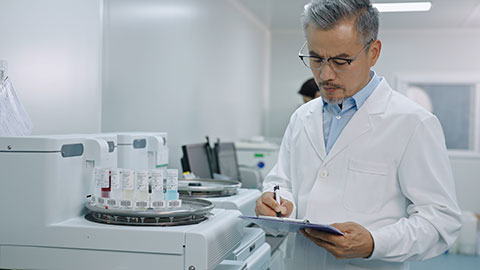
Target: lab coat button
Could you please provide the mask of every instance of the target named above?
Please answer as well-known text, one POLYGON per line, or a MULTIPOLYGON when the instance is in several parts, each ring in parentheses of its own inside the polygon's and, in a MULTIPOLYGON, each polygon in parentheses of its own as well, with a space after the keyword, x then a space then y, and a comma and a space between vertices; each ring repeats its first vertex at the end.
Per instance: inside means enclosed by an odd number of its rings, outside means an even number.
POLYGON ((324 178, 328 176, 328 172, 326 170, 322 170, 320 174, 321 177, 324 178))
POLYGON ((338 115, 336 117, 337 120, 341 119, 341 117, 342 116, 338 115))

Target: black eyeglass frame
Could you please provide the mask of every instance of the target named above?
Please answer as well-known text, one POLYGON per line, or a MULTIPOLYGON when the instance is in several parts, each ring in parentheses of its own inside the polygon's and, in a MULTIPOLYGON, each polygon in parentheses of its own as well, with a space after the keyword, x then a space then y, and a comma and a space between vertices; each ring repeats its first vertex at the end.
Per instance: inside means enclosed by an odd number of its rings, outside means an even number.
MULTIPOLYGON (((371 39, 365 46, 355 57, 351 58, 335 57, 331 57, 325 60, 325 59, 319 56, 309 55, 302 54, 301 52, 306 45, 308 41, 305 41, 298 54, 299 57, 306 67, 313 70, 319 70, 323 68, 324 67, 324 63, 328 61, 329 65, 331 60, 337 60, 344 61, 349 65, 354 61, 373 43, 374 39, 371 39), (321 67, 317 68, 313 68, 308 66, 304 61, 304 57, 307 57, 316 59, 320 60, 322 64, 321 67)), ((334 70, 337 71, 339 70, 334 70)))

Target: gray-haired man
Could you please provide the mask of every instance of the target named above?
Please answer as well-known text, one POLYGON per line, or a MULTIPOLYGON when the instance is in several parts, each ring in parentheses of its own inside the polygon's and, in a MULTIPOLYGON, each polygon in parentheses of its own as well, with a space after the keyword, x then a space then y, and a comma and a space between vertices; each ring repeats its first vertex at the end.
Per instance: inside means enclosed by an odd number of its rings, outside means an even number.
POLYGON ((372 69, 379 57, 382 45, 378 37, 378 12, 368 0, 319 0, 307 5, 303 18, 306 41, 298 54, 305 65, 311 69, 322 97, 301 106, 292 116, 283 139, 277 164, 264 180, 264 193, 257 201, 256 214, 274 216, 277 211, 286 217, 306 218, 315 223, 332 224, 344 233, 343 237, 313 230, 307 230, 289 235, 286 260, 289 269, 409 269, 406 261, 426 259, 441 254, 456 240, 460 227, 460 212, 456 199, 454 184, 442 129, 437 118, 405 97, 392 90, 384 78, 377 76, 372 69), (281 205, 276 203, 271 192, 274 185, 280 185, 281 205))

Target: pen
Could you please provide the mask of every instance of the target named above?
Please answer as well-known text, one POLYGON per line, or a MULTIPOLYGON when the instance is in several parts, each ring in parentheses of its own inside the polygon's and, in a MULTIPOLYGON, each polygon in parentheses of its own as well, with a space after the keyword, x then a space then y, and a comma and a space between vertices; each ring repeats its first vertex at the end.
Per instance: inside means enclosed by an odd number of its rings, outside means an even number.
MULTIPOLYGON (((279 205, 281 205, 279 191, 280 188, 279 185, 275 185, 274 188, 274 198, 278 204, 279 205)), ((281 217, 282 216, 281 212, 278 212, 276 213, 277 217, 281 217)))

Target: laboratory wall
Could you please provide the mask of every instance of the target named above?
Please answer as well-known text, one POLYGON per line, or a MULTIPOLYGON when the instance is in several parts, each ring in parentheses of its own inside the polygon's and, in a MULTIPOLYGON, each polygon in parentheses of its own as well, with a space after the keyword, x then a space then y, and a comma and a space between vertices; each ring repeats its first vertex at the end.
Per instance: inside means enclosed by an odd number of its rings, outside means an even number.
POLYGON ((396 82, 396 78, 405 74, 448 74, 452 76, 462 76, 462 74, 477 74, 480 79, 480 55, 477 50, 480 46, 480 28, 474 28, 430 29, 423 29, 398 30, 381 31, 380 35, 383 45, 381 56, 375 67, 379 74, 386 77, 390 84, 394 87, 396 82))
POLYGON ((181 144, 204 142, 206 134, 212 139, 234 140, 261 134, 264 119, 265 87, 268 82, 268 60, 269 40, 268 29, 257 20, 236 1, 214 0, 206 0, 202 1, 190 0, 179 1, 175 0, 106 0, 105 5, 103 69, 104 73, 102 107, 102 132, 121 131, 165 131, 169 133, 170 166, 180 168, 181 144))
POLYGON ((308 79, 312 77, 310 70, 306 68, 298 57, 298 53, 305 40, 302 31, 290 31, 272 31, 271 36, 271 58, 270 81, 269 108, 267 115, 266 136, 279 138, 282 137, 291 115, 303 102, 302 97, 297 93, 303 83, 308 79))
POLYGON ((101 76, 102 20, 101 16, 102 0, 44 0, 40 1, 22 0, 0 0, 0 59, 8 61, 9 70, 8 74, 15 86, 19 96, 34 124, 33 134, 71 133, 80 132, 100 132, 101 110, 101 76))
POLYGON ((479 194, 480 188, 480 153, 451 153, 450 158, 453 174, 456 181, 457 200, 462 210, 467 210, 476 213, 480 213, 480 198, 479 194))

